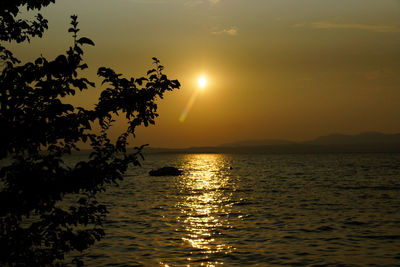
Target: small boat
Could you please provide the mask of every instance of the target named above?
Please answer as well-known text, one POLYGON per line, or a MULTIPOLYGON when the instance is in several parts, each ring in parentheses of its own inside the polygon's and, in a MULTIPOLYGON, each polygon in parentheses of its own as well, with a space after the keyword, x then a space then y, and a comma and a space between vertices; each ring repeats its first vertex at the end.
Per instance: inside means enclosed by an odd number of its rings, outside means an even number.
POLYGON ((163 167, 156 170, 151 170, 149 173, 150 176, 177 176, 182 174, 182 171, 174 167, 165 166, 167 167, 163 167))

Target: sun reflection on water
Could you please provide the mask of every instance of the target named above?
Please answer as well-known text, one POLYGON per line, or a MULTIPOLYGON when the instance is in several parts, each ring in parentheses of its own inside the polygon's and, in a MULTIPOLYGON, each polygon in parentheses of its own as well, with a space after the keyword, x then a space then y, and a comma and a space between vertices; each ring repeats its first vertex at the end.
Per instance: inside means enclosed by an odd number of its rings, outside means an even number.
MULTIPOLYGON (((184 225, 185 233, 182 238, 188 245, 204 255, 207 259, 209 254, 218 253, 228 254, 234 250, 221 236, 221 229, 233 227, 229 223, 228 219, 232 203, 231 199, 234 185, 230 179, 229 170, 230 165, 225 155, 213 154, 200 154, 195 155, 186 155, 184 167, 185 175, 180 181, 181 190, 184 197, 177 207, 181 209, 181 216, 177 219, 184 225)), ((208 262, 206 266, 212 266, 218 264, 222 264, 222 262, 208 262)))

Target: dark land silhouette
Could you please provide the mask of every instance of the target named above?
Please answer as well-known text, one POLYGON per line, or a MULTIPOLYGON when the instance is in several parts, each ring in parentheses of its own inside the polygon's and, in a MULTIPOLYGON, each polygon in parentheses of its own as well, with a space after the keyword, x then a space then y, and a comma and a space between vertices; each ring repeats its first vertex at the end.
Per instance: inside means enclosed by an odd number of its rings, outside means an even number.
MULTIPOLYGON (((154 124, 157 116, 157 101, 168 91, 179 89, 180 83, 176 80, 169 80, 163 72, 163 67, 157 58, 153 58, 154 68, 148 71, 146 77, 136 78, 124 78, 109 67, 100 67, 97 72, 106 89, 102 90, 98 101, 92 110, 70 104, 65 100, 66 96, 74 96, 77 91, 84 91, 96 85, 81 75, 81 71, 89 67, 83 60, 84 48, 95 45, 89 38, 79 36, 78 19, 76 15, 71 15, 71 25, 69 29, 71 45, 65 53, 57 56, 53 60, 40 56, 32 62, 22 63, 2 42, 27 42, 33 37, 41 37, 48 27, 47 20, 39 14, 31 21, 18 18, 21 9, 39 10, 56 1, 52 0, 22 0, 20 1, 2 1, 0 5, 0 101, 0 122, 1 128, 0 149, 0 247, 0 266, 64 266, 65 255, 70 252, 82 252, 99 240, 104 237, 103 220, 108 211, 106 206, 96 201, 97 193, 105 191, 108 185, 116 185, 123 177, 129 165, 139 166, 143 145, 127 152, 128 136, 134 136, 136 127, 154 124), (77 145, 86 142, 92 149, 88 157, 71 166, 64 162, 66 156, 79 149, 77 145), (110 129, 119 113, 127 119, 126 127, 114 141, 109 136, 110 129), (91 130, 96 127, 101 130, 91 130)), ((72 260, 79 267, 84 263, 77 257, 72 260)))
POLYGON ((201 147, 193 147, 177 149, 169 148, 146 148, 143 153, 400 153, 400 134, 387 134, 376 132, 367 132, 356 135, 334 134, 325 136, 321 136, 309 141, 297 142, 282 140, 255 140, 241 141, 223 144, 219 146, 201 147))

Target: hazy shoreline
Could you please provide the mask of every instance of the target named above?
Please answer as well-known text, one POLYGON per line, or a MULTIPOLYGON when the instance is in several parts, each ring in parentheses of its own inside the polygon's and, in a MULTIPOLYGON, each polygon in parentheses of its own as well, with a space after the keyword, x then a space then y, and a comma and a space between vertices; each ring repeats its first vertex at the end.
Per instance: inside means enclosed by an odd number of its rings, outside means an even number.
POLYGON ((341 153, 400 153, 400 144, 379 145, 379 146, 367 144, 368 145, 348 145, 338 146, 316 145, 311 146, 309 145, 297 145, 277 146, 242 147, 197 147, 177 149, 169 148, 145 148, 143 151, 144 154, 180 154, 203 153, 228 154, 318 154, 341 153))
MULTIPOLYGON (((387 134, 376 132, 367 132, 356 135, 333 134, 325 136, 321 136, 309 141, 299 142, 284 140, 255 140, 241 141, 213 146, 196 146, 180 148, 157 147, 147 146, 142 149, 144 154, 185 154, 200 153, 231 154, 316 154, 339 153, 400 153, 400 134, 387 134)), ((82 149, 79 153, 90 153, 90 150, 82 149)))

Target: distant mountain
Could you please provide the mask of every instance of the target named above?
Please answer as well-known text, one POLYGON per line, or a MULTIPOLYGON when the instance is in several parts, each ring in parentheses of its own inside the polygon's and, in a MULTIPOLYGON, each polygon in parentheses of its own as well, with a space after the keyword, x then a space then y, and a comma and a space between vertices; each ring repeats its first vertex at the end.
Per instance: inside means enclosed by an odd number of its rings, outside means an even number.
POLYGON ((268 140, 252 140, 240 141, 229 143, 223 144, 219 146, 222 147, 242 147, 261 146, 267 146, 286 145, 294 144, 296 143, 292 141, 282 140, 273 140, 275 139, 270 140, 266 139, 268 140))
POLYGON ((330 145, 348 145, 353 144, 351 145, 362 144, 400 144, 400 134, 385 134, 377 132, 367 132, 356 135, 332 134, 333 135, 322 136, 310 141, 303 143, 307 144, 330 145))
POLYGON ((387 152, 394 153, 400 153, 400 134, 385 134, 377 132, 367 132, 356 135, 333 134, 319 137, 307 142, 296 142, 281 140, 251 140, 234 142, 212 147, 194 147, 178 149, 158 148, 145 148, 143 153, 232 153, 269 153, 274 154, 297 153, 383 153, 387 152))
POLYGON ((217 147, 244 147, 275 146, 292 145, 296 144, 301 145, 348 145, 371 144, 400 144, 400 133, 396 134, 386 134, 378 132, 366 132, 361 134, 353 135, 337 134, 333 134, 325 136, 321 136, 314 139, 310 141, 300 142, 296 142, 285 140, 274 139, 258 140, 252 140, 240 141, 229 143, 223 144, 217 147))

